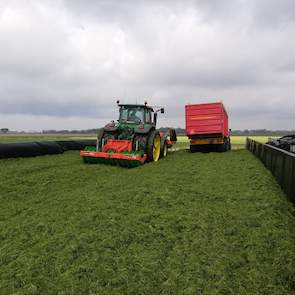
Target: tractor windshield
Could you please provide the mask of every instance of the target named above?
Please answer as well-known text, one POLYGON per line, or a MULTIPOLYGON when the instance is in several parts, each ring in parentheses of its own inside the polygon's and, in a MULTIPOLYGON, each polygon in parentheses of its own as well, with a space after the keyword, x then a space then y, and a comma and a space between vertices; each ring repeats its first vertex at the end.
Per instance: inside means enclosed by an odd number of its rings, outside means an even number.
POLYGON ((121 106, 120 111, 120 116, 119 121, 122 122, 126 122, 139 123, 144 122, 144 109, 143 107, 129 106, 121 106))

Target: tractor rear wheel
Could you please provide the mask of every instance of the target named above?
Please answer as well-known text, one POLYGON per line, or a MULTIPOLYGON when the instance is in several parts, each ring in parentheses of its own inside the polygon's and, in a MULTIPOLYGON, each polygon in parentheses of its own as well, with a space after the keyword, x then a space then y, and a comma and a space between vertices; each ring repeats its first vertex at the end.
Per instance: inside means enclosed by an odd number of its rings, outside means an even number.
POLYGON ((161 139, 160 135, 158 131, 152 130, 154 131, 151 131, 148 141, 147 148, 147 160, 150 162, 155 162, 159 160, 161 148, 161 139))

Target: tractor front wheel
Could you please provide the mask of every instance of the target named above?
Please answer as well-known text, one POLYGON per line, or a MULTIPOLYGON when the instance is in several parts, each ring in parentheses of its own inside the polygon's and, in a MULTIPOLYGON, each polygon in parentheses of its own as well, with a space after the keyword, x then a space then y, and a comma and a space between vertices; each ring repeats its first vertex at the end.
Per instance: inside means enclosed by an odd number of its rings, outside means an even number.
POLYGON ((150 162, 155 162, 159 160, 161 149, 161 139, 160 135, 158 131, 153 130, 150 135, 148 140, 147 151, 147 160, 150 162))
POLYGON ((167 144, 165 138, 161 138, 161 147, 160 158, 163 158, 167 156, 167 151, 168 149, 167 144))

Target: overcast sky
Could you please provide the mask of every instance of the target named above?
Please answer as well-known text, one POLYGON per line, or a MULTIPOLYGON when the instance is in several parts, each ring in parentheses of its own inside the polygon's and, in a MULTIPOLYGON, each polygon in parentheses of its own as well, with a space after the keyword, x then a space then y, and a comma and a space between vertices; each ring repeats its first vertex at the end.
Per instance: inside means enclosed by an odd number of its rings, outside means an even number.
POLYGON ((232 129, 295 129, 295 0, 183 0, 179 1, 167 0, 95 0, 0 0, 0 126, 16 130, 73 129, 96 128, 117 117, 116 98, 126 103, 140 103, 146 100, 151 104, 165 106, 166 112, 158 122, 163 126, 184 127, 184 104, 189 103, 223 101, 230 115, 230 125, 232 129))

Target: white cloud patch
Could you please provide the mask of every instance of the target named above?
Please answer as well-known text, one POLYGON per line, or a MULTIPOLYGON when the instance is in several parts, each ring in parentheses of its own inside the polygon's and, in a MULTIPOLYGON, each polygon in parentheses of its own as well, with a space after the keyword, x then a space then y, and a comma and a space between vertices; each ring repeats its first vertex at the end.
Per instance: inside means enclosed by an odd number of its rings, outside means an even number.
POLYGON ((278 2, 273 0, 183 1, 81 1, 75 0, 69 1, 11 1, 0 2, 0 126, 16 129, 78 129, 99 127, 116 115, 115 99, 119 98, 126 102, 143 102, 146 98, 151 104, 164 105, 167 111, 159 124, 184 127, 184 105, 188 102, 195 103, 208 101, 223 100, 230 113, 232 129, 253 128, 295 129, 295 120, 292 114, 294 109, 295 47, 295 2, 291 0, 278 2), (27 123, 23 124, 24 117, 27 123))

